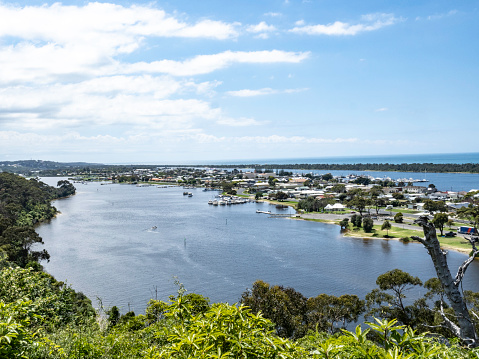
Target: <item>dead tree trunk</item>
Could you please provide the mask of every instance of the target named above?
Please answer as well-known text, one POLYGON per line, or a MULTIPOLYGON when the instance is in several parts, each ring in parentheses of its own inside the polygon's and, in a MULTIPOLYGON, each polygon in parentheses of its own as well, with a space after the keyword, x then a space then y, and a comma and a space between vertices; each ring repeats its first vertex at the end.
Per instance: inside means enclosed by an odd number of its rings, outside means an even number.
POLYGON ((436 229, 433 224, 428 221, 427 217, 421 217, 414 222, 422 225, 425 239, 414 236, 412 238, 422 243, 426 248, 434 264, 437 276, 441 283, 445 294, 448 299, 457 319, 458 325, 453 322, 446 316, 441 307, 440 313, 446 325, 457 337, 461 339, 469 346, 475 347, 479 344, 476 332, 461 291, 460 286, 464 275, 467 268, 479 251, 475 247, 474 241, 470 241, 473 248, 472 256, 461 265, 455 278, 452 277, 447 262, 446 256, 441 249, 436 234, 436 229))

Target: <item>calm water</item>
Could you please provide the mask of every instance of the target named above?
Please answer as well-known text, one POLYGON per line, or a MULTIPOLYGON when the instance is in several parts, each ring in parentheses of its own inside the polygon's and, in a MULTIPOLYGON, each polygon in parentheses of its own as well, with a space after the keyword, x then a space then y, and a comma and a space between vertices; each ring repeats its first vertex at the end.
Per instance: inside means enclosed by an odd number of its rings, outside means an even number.
MULTIPOLYGON (((347 293, 363 296, 373 288, 378 275, 395 268, 405 270, 425 280, 434 276, 434 269, 425 249, 416 243, 405 244, 395 241, 351 239, 340 237, 338 226, 287 219, 273 219, 263 214, 255 213, 256 209, 277 211, 273 205, 256 203, 214 207, 206 203, 217 192, 204 192, 200 189, 192 190, 194 197, 182 196, 183 188, 138 187, 130 185, 103 185, 93 183, 86 185, 77 185, 77 195, 53 203, 63 213, 48 224, 41 225, 38 229, 52 260, 45 264, 46 270, 60 280, 65 280, 77 290, 82 291, 94 301, 99 296, 106 306, 118 305, 124 311, 130 309, 142 313, 149 298, 167 299, 169 295, 176 293, 173 276, 178 277, 188 290, 210 297, 212 301, 234 303, 238 301, 242 292, 256 280, 261 279, 270 283, 293 287, 308 297, 324 293, 339 295, 347 293)), ((465 287, 479 292, 479 263, 473 263, 466 276, 465 287)), ((449 251, 449 261, 455 267, 467 257, 449 251)), ((46 182, 56 183, 57 177, 46 182)))

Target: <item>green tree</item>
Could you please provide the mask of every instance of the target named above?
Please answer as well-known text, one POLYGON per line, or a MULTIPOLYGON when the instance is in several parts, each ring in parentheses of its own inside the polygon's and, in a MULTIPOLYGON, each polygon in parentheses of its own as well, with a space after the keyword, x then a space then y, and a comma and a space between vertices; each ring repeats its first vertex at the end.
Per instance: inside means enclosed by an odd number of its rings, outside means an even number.
POLYGON ((331 173, 327 173, 325 174, 324 174, 321 176, 322 180, 327 181, 329 181, 333 179, 333 177, 331 173))
POLYGON ((76 190, 73 184, 66 180, 62 180, 57 182, 57 196, 60 198, 66 197, 75 194, 76 190))
POLYGON ((283 201, 289 198, 288 194, 282 191, 278 191, 275 195, 276 199, 280 201, 283 201))
POLYGON ((6 252, 8 256, 8 261, 16 264, 23 268, 27 266, 28 263, 33 262, 38 262, 44 260, 49 260, 50 256, 45 249, 39 251, 34 249, 36 244, 44 244, 43 240, 36 232, 32 226, 10 226, 1 233, 0 240, 0 249, 6 252))
POLYGON ((264 317, 270 320, 275 324, 275 328, 278 335, 286 338, 301 337, 304 333, 305 329, 304 324, 306 320, 306 298, 300 293, 291 288, 286 288, 277 285, 271 286, 267 283, 259 280, 254 283, 252 288, 247 290, 242 294, 241 301, 242 304, 251 308, 252 313, 257 313, 261 312, 264 317))
POLYGON ((374 316, 389 319, 397 319, 405 325, 416 326, 413 315, 414 306, 407 306, 404 301, 406 297, 405 293, 409 290, 417 286, 422 286, 422 281, 417 277, 413 277, 408 273, 398 269, 394 269, 379 276, 376 281, 379 289, 374 289, 366 295, 366 299, 368 308, 367 316, 374 316))
POLYGON ((429 213, 440 212, 446 212, 447 210, 446 206, 444 202, 445 201, 435 201, 428 199, 424 201, 424 210, 431 212, 429 213))
POLYGON ((382 188, 381 186, 376 185, 371 188, 369 194, 372 204, 375 208, 376 214, 378 216, 380 207, 381 207, 385 206, 386 202, 386 200, 385 199, 381 197, 383 193, 382 188))
POLYGON ((387 220, 385 221, 384 221, 381 227, 381 230, 387 230, 387 236, 386 234, 387 238, 389 236, 388 233, 391 228, 391 225, 389 221, 387 220))
POLYGON ((362 213, 366 208, 366 207, 368 204, 368 199, 363 196, 360 193, 359 195, 355 195, 348 203, 348 206, 355 209, 359 211, 359 212, 362 217, 362 213))
POLYGON ((367 233, 371 233, 373 229, 374 223, 371 217, 367 216, 363 218, 363 227, 365 232, 367 233))
POLYGON ((237 192, 232 189, 234 188, 234 184, 231 182, 226 181, 222 181, 221 183, 222 191, 227 194, 232 194, 233 190, 235 193, 237 192))
POLYGON ((348 323, 356 322, 365 309, 365 302, 361 300, 355 295, 343 295, 339 297, 325 294, 321 294, 315 297, 312 297, 307 300, 307 319, 309 328, 315 330, 327 331, 332 334, 338 331, 345 328, 348 323))
POLYGON ((396 200, 402 200, 404 199, 404 195, 402 193, 396 192, 392 194, 392 197, 396 200))
POLYGON ((261 192, 256 192, 255 196, 255 200, 259 200, 263 198, 263 193, 261 192))
POLYGON ((278 180, 272 176, 269 176, 268 180, 268 184, 272 187, 274 188, 275 187, 278 180))
POLYGON ((401 212, 399 212, 395 214, 394 218, 394 222, 397 223, 403 223, 403 213, 401 212))
POLYGON ((441 236, 443 236, 444 227, 445 225, 448 221, 448 215, 445 213, 437 213, 433 216, 435 217, 432 220, 433 225, 440 230, 441 236))
POLYGON ((346 191, 346 186, 343 184, 336 184, 332 186, 331 191, 337 193, 345 193, 346 191))
POLYGON ((452 219, 448 219, 447 224, 447 225, 451 231, 452 227, 452 226, 456 225, 455 224, 454 220, 452 219))
POLYGON ((346 230, 349 229, 349 218, 345 218, 341 220, 339 224, 342 230, 346 230))
POLYGON ((362 223, 362 216, 360 215, 355 214, 351 216, 351 222, 354 226, 355 227, 360 228, 362 223))
POLYGON ((463 207, 458 209, 457 212, 458 217, 463 218, 468 220, 471 225, 472 225, 477 229, 479 225, 479 206, 473 204, 469 204, 467 207, 463 207))

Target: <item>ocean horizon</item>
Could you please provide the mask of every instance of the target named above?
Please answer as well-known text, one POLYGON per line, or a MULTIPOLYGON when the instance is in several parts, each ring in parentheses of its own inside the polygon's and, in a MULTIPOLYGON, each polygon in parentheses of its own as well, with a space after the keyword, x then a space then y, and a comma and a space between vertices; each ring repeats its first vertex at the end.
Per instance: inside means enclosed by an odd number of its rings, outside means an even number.
MULTIPOLYGON (((285 158, 244 159, 218 160, 190 161, 162 162, 145 162, 129 163, 127 164, 148 165, 222 165, 273 164, 342 164, 375 163, 388 163, 392 164, 415 163, 432 163, 436 164, 453 163, 457 164, 470 163, 479 163, 479 152, 474 152, 470 153, 451 153, 429 154, 413 154, 391 155, 346 156, 337 156, 285 158)), ((114 163, 120 165, 124 165, 128 163, 114 163)))

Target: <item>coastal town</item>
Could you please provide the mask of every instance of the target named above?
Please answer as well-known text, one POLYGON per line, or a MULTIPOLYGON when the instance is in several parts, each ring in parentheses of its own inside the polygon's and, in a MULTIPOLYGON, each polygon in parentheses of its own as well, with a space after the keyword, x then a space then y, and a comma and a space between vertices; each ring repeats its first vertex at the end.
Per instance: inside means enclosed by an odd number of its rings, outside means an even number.
MULTIPOLYGON (((385 232, 379 237, 407 240, 411 232, 421 230, 414 222, 421 216, 427 216, 435 225, 445 247, 463 251, 470 251, 469 243, 465 242, 462 235, 477 235, 477 204, 479 200, 479 191, 474 189, 467 191, 443 191, 425 179, 377 177, 355 174, 334 176, 330 173, 318 174, 280 170, 276 171, 193 167, 151 167, 147 168, 132 168, 125 170, 85 169, 67 172, 58 172, 57 176, 66 176, 78 184, 99 181, 104 184, 113 183, 132 184, 138 186, 181 186, 187 188, 201 188, 205 191, 216 190, 225 196, 209 201, 209 205, 225 205, 244 203, 244 199, 259 201, 267 201, 278 206, 296 209, 289 216, 294 218, 339 224, 347 235, 363 237, 377 237, 379 232, 385 232)), ((187 191, 183 193, 192 196, 192 192, 187 191)))

